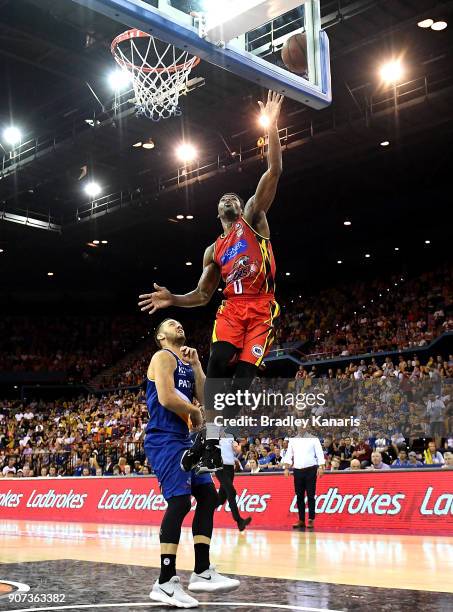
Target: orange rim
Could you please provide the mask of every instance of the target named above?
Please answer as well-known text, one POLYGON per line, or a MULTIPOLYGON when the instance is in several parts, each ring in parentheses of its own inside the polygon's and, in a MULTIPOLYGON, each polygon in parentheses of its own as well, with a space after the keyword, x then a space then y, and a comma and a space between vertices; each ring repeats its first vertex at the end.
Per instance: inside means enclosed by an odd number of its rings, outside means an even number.
MULTIPOLYGON (((111 52, 114 57, 116 62, 121 66, 131 69, 139 70, 146 73, 178 72, 188 66, 188 64, 192 63, 192 60, 168 67, 158 68, 144 67, 135 65, 119 56, 117 53, 117 48, 120 43, 135 38, 151 38, 151 35, 137 29, 130 29, 117 36, 111 43, 111 52)), ((200 58, 195 56, 195 60, 190 68, 197 66, 200 62, 200 58)))

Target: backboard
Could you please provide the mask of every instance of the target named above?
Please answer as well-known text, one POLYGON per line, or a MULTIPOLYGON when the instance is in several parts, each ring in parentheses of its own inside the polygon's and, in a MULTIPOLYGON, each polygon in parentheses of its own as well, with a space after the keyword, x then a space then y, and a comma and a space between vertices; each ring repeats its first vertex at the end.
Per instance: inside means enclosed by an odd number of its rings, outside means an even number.
POLYGON ((74 2, 103 14, 129 28, 137 28, 213 64, 269 89, 274 90, 315 109, 321 109, 332 103, 329 43, 327 34, 321 30, 320 0, 151 0, 147 2, 140 0, 73 0, 74 2), (307 39, 307 53, 308 73, 305 78, 287 70, 281 59, 281 48, 288 37, 303 31, 307 39))

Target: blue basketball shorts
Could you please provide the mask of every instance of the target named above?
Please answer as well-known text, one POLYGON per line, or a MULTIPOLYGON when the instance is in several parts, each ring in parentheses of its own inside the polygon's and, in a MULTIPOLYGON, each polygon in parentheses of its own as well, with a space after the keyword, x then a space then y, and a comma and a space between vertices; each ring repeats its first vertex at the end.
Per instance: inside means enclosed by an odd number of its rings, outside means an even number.
POLYGON ((183 452, 192 446, 192 442, 189 437, 161 432, 151 432, 146 435, 144 446, 146 456, 154 472, 158 479, 162 494, 167 501, 171 497, 190 494, 193 486, 212 483, 212 476, 208 473, 196 475, 194 469, 189 472, 183 471, 180 465, 183 452))

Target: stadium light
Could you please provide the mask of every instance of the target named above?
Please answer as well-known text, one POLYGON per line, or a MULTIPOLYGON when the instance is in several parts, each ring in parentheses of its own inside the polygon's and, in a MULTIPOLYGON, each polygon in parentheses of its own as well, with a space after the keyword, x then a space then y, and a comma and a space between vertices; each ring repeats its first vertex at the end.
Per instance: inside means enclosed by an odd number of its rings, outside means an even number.
POLYGON ((366 255, 365 253, 365 258, 370 258, 371 256, 371 254, 367 253, 366 255))
POLYGON ((435 31, 441 31, 447 28, 447 24, 448 25, 446 21, 440 21, 436 22, 431 25, 431 29, 435 31))
POLYGON ((397 60, 392 60, 382 65, 380 71, 380 75, 382 80, 389 84, 395 84, 400 81, 404 73, 404 69, 400 59, 395 59, 397 60))
POLYGON ((351 226, 352 224, 353 223, 349 220, 346 220, 343 222, 344 226, 351 226))
POLYGON ((93 244, 98 245, 100 244, 100 241, 96 239, 96 240, 91 241, 93 242, 93 244))
POLYGON ((396 251, 399 251, 399 247, 394 247, 395 252, 396 251))
POLYGON ((93 181, 90 181, 85 187, 85 192, 89 197, 94 198, 100 194, 101 192, 101 188, 99 184, 93 181))
POLYGON ((286 272, 285 274, 286 276, 290 276, 291 273, 290 272, 286 272))
POLYGON ((428 245, 432 244, 431 243, 431 241, 429 240, 425 240, 425 244, 428 245))
POLYGON ((108 240, 102 240, 101 243, 105 245, 108 244, 108 240))
POLYGON ((433 24, 434 23, 433 19, 428 18, 417 23, 418 27, 426 29, 426 28, 430 28, 433 24))
POLYGON ((176 219, 180 220, 184 219, 184 215, 180 214, 178 214, 177 216, 176 214, 176 219))
POLYGON ((48 271, 47 276, 50 277, 54 276, 54 273, 53 272, 49 272, 48 271))
POLYGON ((186 219, 189 220, 193 220, 194 218, 194 216, 192 215, 186 215, 186 219))
POLYGON ((383 147, 388 147, 390 144, 390 142, 386 140, 387 141, 383 141, 379 144, 383 147))
POLYGON ((4 251, 4 249, 0 248, 0 253, 3 253, 4 251))
POLYGON ((337 264, 342 264, 343 263, 342 260, 337 260, 337 264))
POLYGON ((176 154, 180 161, 187 163, 193 161, 197 156, 197 152, 194 146, 188 143, 183 143, 178 146, 176 150, 176 154))
POLYGON ((149 150, 151 150, 155 148, 155 144, 153 140, 151 138, 142 143, 142 148, 149 150))
POLYGON ((22 138, 22 134, 20 129, 15 126, 10 126, 5 128, 3 132, 3 139, 8 145, 14 146, 20 142, 22 138))
POLYGON ((187 261, 185 265, 187 266, 191 266, 192 264, 192 262, 188 261, 187 261))
POLYGON ((113 90, 117 92, 126 89, 130 84, 131 78, 128 72, 124 70, 117 69, 111 72, 108 76, 108 81, 110 86, 113 90))
POLYGON ((261 127, 265 128, 269 127, 270 123, 269 117, 267 115, 263 114, 261 114, 258 121, 261 127))

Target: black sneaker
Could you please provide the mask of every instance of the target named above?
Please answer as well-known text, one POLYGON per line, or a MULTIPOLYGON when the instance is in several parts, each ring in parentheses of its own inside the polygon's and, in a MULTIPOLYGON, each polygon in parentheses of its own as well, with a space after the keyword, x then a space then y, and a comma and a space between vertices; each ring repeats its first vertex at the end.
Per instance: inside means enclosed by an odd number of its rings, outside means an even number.
POLYGON ((213 440, 207 440, 205 444, 201 459, 195 469, 196 475, 200 474, 214 472, 222 469, 223 465, 220 447, 217 441, 213 440))
POLYGON ((185 451, 182 456, 180 461, 181 469, 186 472, 190 472, 194 468, 195 468, 202 458, 205 445, 205 437, 203 432, 199 432, 194 439, 193 446, 185 451))
POLYGON ((244 531, 245 529, 250 523, 252 519, 252 517, 248 517, 244 519, 241 518, 238 522, 237 524, 240 532, 244 531))

